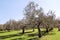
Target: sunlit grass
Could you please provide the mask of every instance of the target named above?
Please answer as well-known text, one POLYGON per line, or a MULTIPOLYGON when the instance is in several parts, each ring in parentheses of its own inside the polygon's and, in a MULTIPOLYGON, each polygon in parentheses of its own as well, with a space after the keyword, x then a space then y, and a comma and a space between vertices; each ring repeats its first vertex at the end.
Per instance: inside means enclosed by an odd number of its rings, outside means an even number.
POLYGON ((60 40, 60 32, 56 29, 58 28, 54 28, 54 30, 50 32, 46 35, 41 37, 40 40, 60 40))
MULTIPOLYGON (((0 31, 0 40, 60 40, 60 32, 58 31, 57 28, 54 28, 54 30, 51 31, 49 33, 47 33, 40 38, 38 38, 38 32, 37 29, 35 29, 35 32, 32 31, 32 29, 29 29, 29 30, 25 30, 25 34, 23 34, 21 33, 22 31, 21 30, 18 30, 18 31, 10 31, 10 32, 8 32, 6 31, 6 32, 5 31, 0 31)), ((41 29, 43 31, 43 29, 41 29)), ((44 29, 45 30, 45 29, 44 29)))

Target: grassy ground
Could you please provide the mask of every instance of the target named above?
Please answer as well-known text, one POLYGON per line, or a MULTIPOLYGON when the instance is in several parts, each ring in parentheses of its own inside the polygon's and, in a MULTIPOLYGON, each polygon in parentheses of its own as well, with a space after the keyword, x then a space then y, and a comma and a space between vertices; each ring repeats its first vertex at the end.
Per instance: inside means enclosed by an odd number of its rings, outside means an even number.
POLYGON ((40 38, 42 40, 60 40, 60 30, 59 32, 57 28, 54 28, 54 30, 45 35, 40 38))
MULTIPOLYGON (((54 30, 50 32, 45 34, 40 38, 38 38, 37 34, 38 36, 37 29, 35 29, 35 32, 32 32, 32 30, 27 30, 26 29, 25 34, 21 34, 21 30, 17 31, 6 32, 4 31, 0 31, 0 40, 60 40, 60 32, 56 29, 58 28, 54 28, 54 30)), ((43 32, 42 31, 42 33, 43 33, 43 32)))

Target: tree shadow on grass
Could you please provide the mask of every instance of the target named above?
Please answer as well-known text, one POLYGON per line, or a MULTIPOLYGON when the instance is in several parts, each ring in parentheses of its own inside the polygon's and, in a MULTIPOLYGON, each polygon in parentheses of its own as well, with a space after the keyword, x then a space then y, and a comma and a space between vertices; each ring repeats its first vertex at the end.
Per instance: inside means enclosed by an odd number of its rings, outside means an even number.
POLYGON ((13 40, 24 40, 24 38, 17 38, 15 39, 10 39, 13 40))
MULTIPOLYGON (((32 38, 27 38, 27 40, 40 40, 39 39, 38 37, 34 37, 32 38)), ((16 39, 10 39, 13 40, 26 40, 25 38, 18 38, 16 39)))
MULTIPOLYGON (((16 34, 8 35, 4 36, 0 36, 0 39, 10 38, 16 36, 22 36, 24 34, 21 33, 16 34)), ((32 31, 28 32, 24 32, 27 33, 32 33, 32 31)))
POLYGON ((39 35, 35 33, 36 34, 31 33, 27 35, 30 37, 33 37, 39 35))
POLYGON ((4 36, 0 36, 0 39, 10 38, 16 36, 20 36, 24 34, 21 33, 16 34, 8 35, 4 36))
POLYGON ((55 35, 57 33, 53 32, 48 32, 48 33, 44 31, 42 31, 42 36, 51 35, 55 35))
MULTIPOLYGON (((10 38, 16 36, 22 36, 24 34, 21 33, 16 34, 8 35, 4 36, 0 36, 0 39, 10 38)), ((27 34, 29 38, 30 37, 38 36, 38 33, 32 33, 32 31, 30 32, 24 32, 29 34, 27 34)), ((57 34, 53 32, 47 33, 44 31, 40 32, 42 33, 42 36, 49 35, 54 35, 57 34)), ((17 39, 11 39, 14 40, 24 40, 24 38, 19 38, 17 39)), ((35 40, 35 38, 31 38, 33 39, 28 39, 31 40, 35 40)), ((37 39, 36 38, 36 40, 37 40, 37 39)))
POLYGON ((6 33, 4 31, 0 31, 0 33, 6 33))
POLYGON ((35 37, 33 38, 27 39, 30 40, 38 40, 40 39, 35 37))
POLYGON ((27 33, 32 33, 32 31, 28 31, 30 32, 24 32, 27 33))
MULTIPOLYGON (((41 31, 41 35, 43 36, 50 35, 55 35, 57 33, 53 32, 50 32, 46 33, 45 31, 41 31)), ((38 36, 38 33, 29 33, 28 36, 31 37, 38 36)))

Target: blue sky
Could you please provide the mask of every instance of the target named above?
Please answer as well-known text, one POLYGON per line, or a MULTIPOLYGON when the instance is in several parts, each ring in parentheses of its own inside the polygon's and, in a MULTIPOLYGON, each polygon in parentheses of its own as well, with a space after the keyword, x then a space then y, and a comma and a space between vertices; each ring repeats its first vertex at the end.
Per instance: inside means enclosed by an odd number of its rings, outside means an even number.
POLYGON ((59 17, 60 17, 60 0, 0 0, 0 24, 2 24, 6 22, 11 19, 19 20, 23 18, 23 12, 24 8, 30 1, 34 1, 36 3, 41 7, 43 8, 45 12, 48 12, 48 10, 52 10, 55 11, 56 16, 59 17))

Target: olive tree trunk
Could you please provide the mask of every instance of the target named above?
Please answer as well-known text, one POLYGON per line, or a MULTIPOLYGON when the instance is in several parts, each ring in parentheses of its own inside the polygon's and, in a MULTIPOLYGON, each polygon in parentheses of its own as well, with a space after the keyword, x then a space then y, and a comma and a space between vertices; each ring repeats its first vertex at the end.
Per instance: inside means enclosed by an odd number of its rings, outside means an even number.
POLYGON ((39 25, 40 27, 40 21, 37 26, 38 30, 38 36, 39 38, 43 35, 41 35, 41 31, 39 25))

